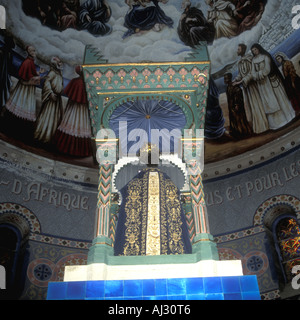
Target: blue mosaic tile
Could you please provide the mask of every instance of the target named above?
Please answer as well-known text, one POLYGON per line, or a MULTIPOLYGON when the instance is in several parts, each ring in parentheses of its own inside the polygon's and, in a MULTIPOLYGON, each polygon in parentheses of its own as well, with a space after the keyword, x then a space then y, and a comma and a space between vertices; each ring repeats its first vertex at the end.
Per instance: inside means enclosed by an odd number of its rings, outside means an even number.
POLYGON ((168 296, 166 295, 156 295, 156 300, 167 300, 168 296))
POLYGON ((156 292, 155 287, 155 280, 153 279, 147 279, 142 281, 143 283, 143 296, 155 296, 156 292))
POLYGON ((66 298, 70 300, 81 300, 85 298, 86 290, 86 282, 84 281, 75 281, 73 282, 68 282, 67 285, 67 296, 66 298))
POLYGON ((47 300, 64 300, 66 299, 67 291, 67 283, 61 282, 52 282, 48 284, 47 300))
POLYGON ((167 279, 156 279, 155 281, 155 285, 156 295, 160 296, 163 295, 161 296, 166 296, 167 294, 167 279))
POLYGON ((124 300, 124 299, 123 295, 122 297, 105 297, 104 300, 124 300))
POLYGON ((189 294, 196 294, 203 293, 204 291, 203 278, 187 278, 186 281, 186 293, 189 294))
POLYGON ((143 284, 142 280, 124 280, 124 296, 128 297, 141 296, 143 295, 143 284))
POLYGON ((73 299, 88 300, 183 300, 261 300, 257 282, 256 276, 239 276, 235 277, 219 277, 197 278, 159 279, 131 280, 120 280, 69 282, 49 282, 47 300, 69 300, 73 299))
POLYGON ((166 300, 186 300, 186 295, 168 295, 168 299, 166 300))
POLYGON ((173 279, 167 279, 167 294, 168 296, 177 295, 185 295, 186 293, 186 279, 182 279, 182 278, 177 279, 171 278, 173 279))
POLYGON ((253 292, 257 291, 258 292, 259 290, 256 276, 254 275, 248 275, 246 276, 241 276, 240 279, 241 288, 242 292, 253 292))
POLYGON ((157 300, 158 298, 158 297, 154 295, 155 296, 143 296, 143 300, 157 300))
POLYGON ((242 292, 242 296, 243 300, 261 300, 260 293, 258 292, 242 292))
POLYGON ((205 294, 203 293, 199 293, 201 294, 187 294, 187 300, 205 300, 205 294))
POLYGON ((209 294, 205 294, 205 300, 224 300, 224 294, 222 293, 207 293, 209 294))
POLYGON ((222 277, 223 292, 226 293, 237 293, 241 292, 240 281, 239 277, 234 277, 228 276, 230 277, 222 277))
POLYGON ((224 293, 224 300, 242 300, 242 294, 240 293, 224 293))
POLYGON ((89 298, 103 298, 104 296, 104 281, 88 281, 86 284, 86 297, 89 298))
POLYGON ((221 278, 219 277, 207 277, 202 279, 204 279, 204 289, 205 293, 219 293, 223 292, 221 278))
POLYGON ((105 298, 112 297, 122 297, 124 296, 123 291, 124 293, 124 281, 122 280, 108 280, 110 281, 105 281, 105 298))

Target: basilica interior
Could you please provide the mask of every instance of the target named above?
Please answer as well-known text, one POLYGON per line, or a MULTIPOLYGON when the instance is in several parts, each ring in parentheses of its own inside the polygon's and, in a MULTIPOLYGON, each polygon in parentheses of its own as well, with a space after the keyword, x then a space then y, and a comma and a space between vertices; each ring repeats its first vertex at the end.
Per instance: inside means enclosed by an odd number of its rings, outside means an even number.
MULTIPOLYGON (((259 300, 299 300, 300 248, 300 133, 300 30, 294 27, 297 20, 297 1, 262 0, 248 1, 194 0, 150 1, 69 0, 65 1, 3 0, 1 5, 0 60, 1 79, 0 106, 0 264, 0 299, 21 300, 46 300, 51 283, 64 283, 74 267, 85 271, 95 263, 106 263, 109 267, 117 265, 123 259, 120 274, 147 273, 147 265, 162 264, 161 271, 153 270, 154 280, 167 276, 164 265, 178 278, 180 273, 174 266, 184 263, 215 261, 241 266, 241 276, 254 276, 259 292, 259 300), (132 258, 137 259, 140 270, 135 269, 132 258)), ((195 267, 187 268, 183 278, 195 277, 195 267)), ((251 299, 254 295, 234 292, 233 299, 239 296, 251 299)), ((210 277, 213 267, 208 265, 203 272, 210 277)), ((226 275, 225 268, 218 276, 226 275)), ((207 294, 206 299, 217 297, 207 294)))

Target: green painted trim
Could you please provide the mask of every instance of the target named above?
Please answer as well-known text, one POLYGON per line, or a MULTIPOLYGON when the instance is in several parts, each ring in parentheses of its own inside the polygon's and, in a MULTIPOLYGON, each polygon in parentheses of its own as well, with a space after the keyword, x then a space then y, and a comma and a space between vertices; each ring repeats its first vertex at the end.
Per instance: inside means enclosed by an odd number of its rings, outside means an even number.
POLYGON ((204 260, 219 260, 219 256, 218 252, 217 245, 214 241, 214 239, 212 235, 207 233, 203 233, 196 235, 193 240, 192 247, 192 252, 197 255, 197 261, 204 260))
POLYGON ((89 102, 89 106, 92 128, 94 137, 100 128, 109 128, 109 119, 114 109, 126 101, 139 98, 150 98, 167 100, 172 99, 183 111, 187 121, 185 129, 192 127, 204 129, 207 96, 208 92, 208 85, 210 74, 210 63, 208 55, 207 44, 202 41, 197 47, 192 49, 185 61, 171 62, 109 63, 98 49, 94 48, 90 45, 86 46, 83 68, 87 94, 89 102), (189 96, 186 100, 185 96, 189 96))
POLYGON ((109 251, 93 252, 93 255, 89 255, 89 258, 87 264, 98 263, 105 263, 108 265, 139 265, 162 264, 177 264, 192 263, 196 263, 203 260, 219 260, 218 256, 211 254, 209 254, 213 251, 208 248, 201 254, 197 253, 178 255, 170 255, 148 256, 114 256, 109 254, 109 251))
POLYGON ((108 260, 114 253, 112 245, 112 239, 109 238, 104 236, 99 236, 94 239, 92 245, 89 249, 87 261, 87 264, 90 264, 98 262, 104 263, 108 264, 108 260))
POLYGON ((219 260, 219 258, 216 244, 213 240, 213 237, 209 234, 201 234, 194 238, 193 250, 193 254, 171 255, 145 256, 114 256, 113 249, 110 241, 106 244, 100 244, 98 243, 104 239, 95 238, 89 251, 87 264, 98 263, 105 263, 108 265, 137 265, 160 264, 171 264, 194 263, 204 260, 219 260), (198 241, 195 245, 195 239, 196 237, 196 241, 201 239, 205 241, 198 241))

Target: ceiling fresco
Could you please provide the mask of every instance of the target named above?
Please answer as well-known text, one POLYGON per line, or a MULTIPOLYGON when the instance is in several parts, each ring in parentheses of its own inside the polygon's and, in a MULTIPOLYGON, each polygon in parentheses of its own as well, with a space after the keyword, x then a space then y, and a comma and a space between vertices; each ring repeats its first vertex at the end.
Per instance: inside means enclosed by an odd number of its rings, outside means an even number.
MULTIPOLYGON (((218 0, 159 0, 113 0, 67 0, 63 1, 53 0, 0 0, 6 11, 6 30, 2 29, 0 35, 1 103, 0 136, 2 140, 43 156, 88 167, 96 166, 93 147, 90 142, 92 137, 86 96, 81 69, 86 45, 92 45, 111 63, 119 63, 183 61, 200 41, 206 41, 211 62, 211 75, 212 83, 207 110, 207 133, 205 141, 205 163, 212 163, 244 153, 276 140, 297 128, 300 121, 300 30, 297 26, 297 0, 232 0, 228 1, 218 0)), ((129 114, 134 114, 133 123, 138 115, 131 110, 129 114)), ((146 116, 141 111, 141 118, 146 116)))

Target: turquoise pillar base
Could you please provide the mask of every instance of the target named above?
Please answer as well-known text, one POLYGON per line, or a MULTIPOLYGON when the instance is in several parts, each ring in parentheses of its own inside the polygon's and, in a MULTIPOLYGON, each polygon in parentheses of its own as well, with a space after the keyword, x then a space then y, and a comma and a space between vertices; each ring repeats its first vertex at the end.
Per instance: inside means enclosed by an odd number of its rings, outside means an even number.
POLYGON ((192 253, 196 255, 196 259, 197 261, 206 260, 219 260, 219 258, 217 246, 212 235, 207 233, 202 233, 200 234, 195 236, 193 240, 192 247, 192 253))
POLYGON ((204 260, 219 260, 217 246, 211 234, 202 233, 194 237, 192 247, 192 254, 174 255, 144 256, 129 256, 115 257, 114 255, 113 244, 111 239, 104 236, 100 236, 94 239, 92 245, 89 250, 87 264, 100 263, 104 263, 110 265, 125 264, 129 264, 174 263, 179 263, 196 262, 204 260), (118 262, 122 260, 123 263, 118 262))
POLYGON ((94 239, 88 253, 87 264, 99 263, 103 263, 108 264, 109 260, 109 257, 114 255, 114 251, 112 245, 113 244, 111 239, 107 237, 103 236, 99 236, 94 239))

